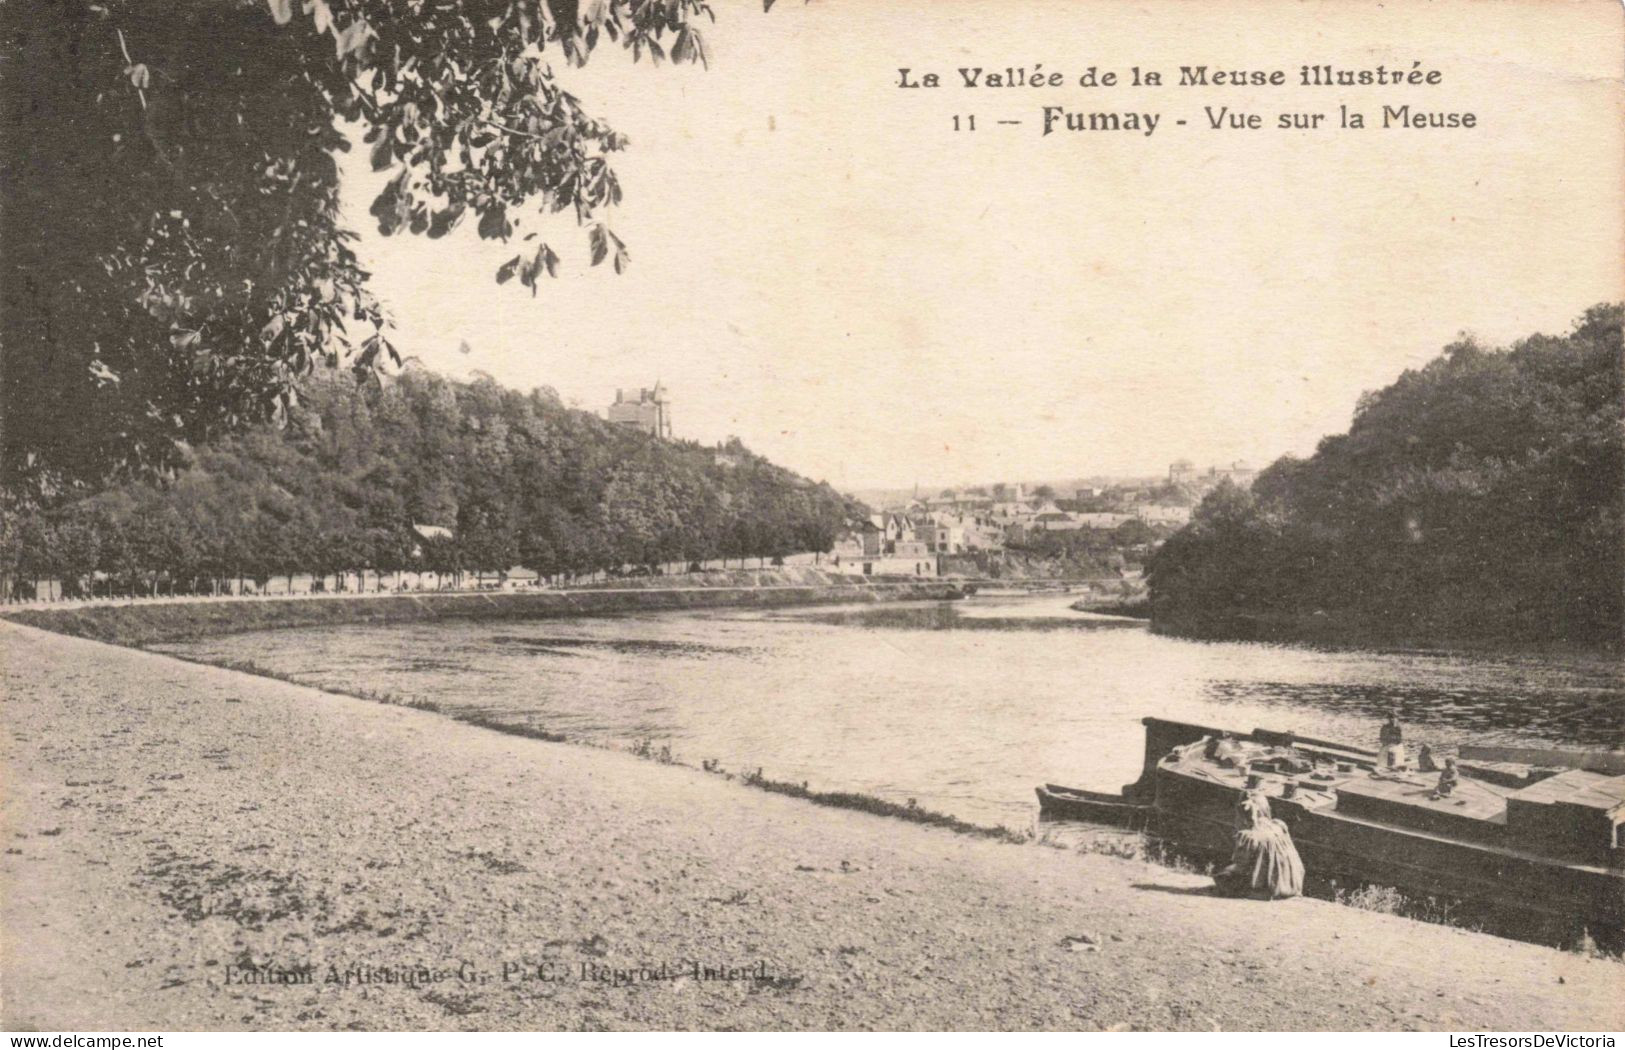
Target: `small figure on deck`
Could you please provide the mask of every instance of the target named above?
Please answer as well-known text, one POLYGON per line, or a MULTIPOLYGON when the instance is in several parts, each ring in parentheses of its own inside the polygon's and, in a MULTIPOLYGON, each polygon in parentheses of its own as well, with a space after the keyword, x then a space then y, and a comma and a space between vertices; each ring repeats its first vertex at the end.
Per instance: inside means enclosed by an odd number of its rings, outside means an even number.
POLYGON ((1268 799, 1261 791, 1245 792, 1237 806, 1236 819, 1238 829, 1235 834, 1231 863, 1214 875, 1217 891, 1230 896, 1247 896, 1262 899, 1281 899, 1300 895, 1303 887, 1304 867, 1285 824, 1271 817, 1268 799))
POLYGON ((1387 720, 1379 730, 1379 742, 1386 769, 1402 769, 1405 764, 1405 751, 1403 743, 1403 731, 1398 719, 1398 709, 1390 709, 1387 720))
POLYGON ((1434 800, 1440 800, 1451 795, 1459 783, 1459 777, 1456 767, 1456 762, 1454 758, 1447 758, 1436 787, 1429 797, 1434 800))
POLYGON ((1204 756, 1225 768, 1235 768, 1244 749, 1231 733, 1224 732, 1216 737, 1208 737, 1204 749, 1204 756))
POLYGON ((1430 745, 1422 744, 1419 749, 1418 762, 1418 771, 1423 772, 1439 772, 1439 766, 1435 760, 1430 745))

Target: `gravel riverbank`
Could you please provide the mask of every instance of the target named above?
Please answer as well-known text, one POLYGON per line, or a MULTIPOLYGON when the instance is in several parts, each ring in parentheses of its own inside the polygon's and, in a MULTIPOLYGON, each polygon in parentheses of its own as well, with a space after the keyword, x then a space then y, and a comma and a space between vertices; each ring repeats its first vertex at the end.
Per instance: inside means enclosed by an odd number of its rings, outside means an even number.
POLYGON ((0 623, 0 697, 4 697, 0 1025, 8 1029, 1018 1028, 1595 1030, 1625 1028, 1625 966, 1311 900, 1268 904, 1207 897, 1206 880, 1131 861, 991 841, 759 792, 715 776, 619 754, 503 735, 443 717, 0 623))

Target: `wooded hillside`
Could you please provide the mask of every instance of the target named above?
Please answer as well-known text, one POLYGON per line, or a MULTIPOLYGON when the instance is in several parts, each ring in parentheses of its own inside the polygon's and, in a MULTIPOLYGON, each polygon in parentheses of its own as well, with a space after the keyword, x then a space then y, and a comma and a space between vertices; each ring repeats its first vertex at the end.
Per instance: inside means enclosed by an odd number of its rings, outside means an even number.
POLYGON ((1506 349, 1490 349, 1463 338, 1421 370, 1408 371, 1389 387, 1362 397, 1348 433, 1325 438, 1309 459, 1281 458, 1260 475, 1250 492, 1223 485, 1200 504, 1190 525, 1168 541, 1148 565, 1154 624, 1162 630, 1211 636, 1410 641, 1488 639, 1619 641, 1622 630, 1625 440, 1621 387, 1621 304, 1593 306, 1565 336, 1531 336, 1506 349))
POLYGON ((735 442, 722 449, 660 440, 564 406, 547 390, 522 394, 487 380, 464 384, 411 368, 398 376, 359 386, 349 372, 320 372, 306 378, 285 430, 264 426, 191 452, 191 464, 169 480, 132 481, 55 508, 10 508, 0 515, 0 571, 15 581, 47 577, 83 583, 98 570, 132 593, 208 588, 211 580, 427 568, 440 573, 524 566, 546 576, 661 563, 828 550, 850 515, 866 513, 831 490, 763 460, 735 442), (450 530, 450 538, 415 533, 414 524, 450 530))

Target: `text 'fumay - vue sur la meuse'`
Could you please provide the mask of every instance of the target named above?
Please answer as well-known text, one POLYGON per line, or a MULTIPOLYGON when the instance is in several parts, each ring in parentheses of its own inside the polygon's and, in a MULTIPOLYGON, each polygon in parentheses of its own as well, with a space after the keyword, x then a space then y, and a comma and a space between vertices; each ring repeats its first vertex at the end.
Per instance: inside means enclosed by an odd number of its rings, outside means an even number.
MULTIPOLYGON (((1148 138, 1168 125, 1218 131, 1295 131, 1383 129, 1473 129, 1481 124, 1476 112, 1439 108, 1419 102, 1413 92, 1439 88, 1445 82, 1443 72, 1414 61, 1409 65, 1353 67, 1314 63, 1289 68, 1235 68, 1203 64, 1178 66, 1168 71, 1135 65, 1121 71, 1092 65, 1075 74, 1043 66, 958 66, 947 72, 898 66, 894 86, 903 90, 966 89, 999 94, 1001 102, 1024 89, 1151 89, 1162 88, 1255 89, 1379 88, 1394 89, 1388 96, 1331 99, 1332 108, 1293 107, 1268 110, 1244 108, 1212 98, 1189 115, 1171 117, 1160 109, 1072 107, 1043 98, 1032 116, 1011 111, 982 117, 982 126, 1032 126, 1044 137, 1057 132, 1132 132, 1148 138)), ((952 131, 968 132, 978 130, 976 112, 953 114, 952 131)))

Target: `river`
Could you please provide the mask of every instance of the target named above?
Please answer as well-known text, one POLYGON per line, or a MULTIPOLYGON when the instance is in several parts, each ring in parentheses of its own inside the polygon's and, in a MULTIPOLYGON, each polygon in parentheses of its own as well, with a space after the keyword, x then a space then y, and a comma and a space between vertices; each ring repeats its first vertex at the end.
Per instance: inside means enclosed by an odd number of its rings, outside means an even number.
POLYGON ((1625 673, 1613 659, 1316 650, 1253 644, 1194 642, 1152 635, 1139 621, 1072 612, 1067 595, 981 598, 958 602, 665 612, 597 618, 284 629, 157 646, 160 650, 216 663, 248 662, 304 684, 432 702, 441 708, 624 748, 646 740, 692 766, 715 760, 723 769, 908 802, 980 823, 1030 828, 1035 814, 1034 785, 1047 781, 1112 791, 1139 774, 1143 716, 1152 715, 1245 730, 1261 726, 1375 746, 1377 722, 1396 705, 1412 743, 1541 743, 1612 747, 1625 731, 1625 673))

